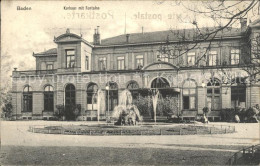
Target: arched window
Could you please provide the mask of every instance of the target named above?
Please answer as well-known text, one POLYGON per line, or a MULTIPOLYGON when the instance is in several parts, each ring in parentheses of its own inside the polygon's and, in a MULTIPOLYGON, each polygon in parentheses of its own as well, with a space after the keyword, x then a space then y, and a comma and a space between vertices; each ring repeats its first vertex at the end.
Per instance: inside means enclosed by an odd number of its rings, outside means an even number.
POLYGON ((117 83, 113 82, 109 82, 108 84, 109 86, 109 90, 117 90, 118 88, 117 83))
POLYGON ((44 92, 44 111, 53 112, 54 110, 54 96, 53 87, 51 85, 47 85, 46 87, 45 85, 44 92))
POLYGON ((75 106, 76 102, 76 97, 75 99, 76 94, 74 93, 76 93, 75 86, 72 84, 68 84, 65 89, 65 106, 75 106))
POLYGON ((96 104, 97 102, 96 97, 95 99, 95 94, 96 94, 98 90, 98 86, 94 83, 90 83, 87 87, 87 104, 96 104))
POLYGON ((133 99, 136 99, 137 98, 139 94, 138 89, 139 91, 139 86, 137 82, 136 81, 132 81, 127 85, 127 89, 131 92, 133 99))
POLYGON ((166 79, 162 77, 157 77, 159 78, 155 78, 152 82, 151 87, 153 89, 168 88, 170 87, 169 83, 166 79))
POLYGON ((233 108, 240 106, 241 107, 245 108, 246 104, 245 106, 246 98, 246 88, 245 79, 240 77, 238 77, 232 80, 231 93, 231 104, 233 108))
POLYGON ((191 109, 196 109, 196 85, 195 81, 188 79, 187 81, 186 79, 183 85, 183 109, 188 109, 193 110, 191 109))
POLYGON ((32 112, 33 104, 32 88, 28 85, 24 87, 23 92, 23 112, 32 112))
POLYGON ((221 95, 219 94, 221 94, 220 87, 220 81, 218 79, 214 78, 210 79, 210 80, 207 85, 207 105, 209 109, 214 110, 220 110, 221 108, 221 98, 220 100, 221 95))
POLYGON ((110 114, 113 110, 116 105, 117 107, 118 101, 118 87, 117 83, 113 82, 108 82, 107 85, 108 88, 109 86, 109 89, 106 89, 107 94, 106 97, 108 102, 106 102, 110 105, 107 105, 107 107, 110 112, 110 114))

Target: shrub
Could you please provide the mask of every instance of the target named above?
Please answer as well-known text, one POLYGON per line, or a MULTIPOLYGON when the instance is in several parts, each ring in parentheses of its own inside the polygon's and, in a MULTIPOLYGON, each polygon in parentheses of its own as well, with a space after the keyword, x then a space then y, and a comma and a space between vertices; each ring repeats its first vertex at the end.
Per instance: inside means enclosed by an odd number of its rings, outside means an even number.
POLYGON ((75 121, 80 114, 81 112, 81 104, 78 104, 74 106, 73 111, 74 117, 75 115, 75 121))
POLYGON ((176 97, 167 97, 165 98, 160 98, 160 100, 158 100, 158 111, 157 111, 160 115, 164 115, 165 116, 169 115, 169 113, 173 113, 173 114, 177 115, 178 107, 178 101, 176 97))
POLYGON ((235 115, 237 115, 239 116, 240 122, 249 122, 253 119, 257 119, 258 118, 256 117, 259 113, 259 109, 258 111, 257 107, 251 107, 247 109, 246 108, 236 107, 235 109, 233 108, 228 108, 222 109, 220 114, 221 116, 222 121, 231 122, 233 122, 235 119, 235 115))
MULTIPOLYGON (((159 96, 157 103, 157 112, 156 110, 157 115, 164 116, 168 115, 169 113, 173 113, 177 115, 178 107, 178 99, 175 97, 167 97, 163 98, 162 96, 159 96)), ((154 118, 154 114, 152 100, 151 96, 145 96, 147 97, 139 96, 135 99, 133 100, 133 104, 136 105, 139 111, 142 116, 147 115, 152 116, 150 117, 154 118)))
POLYGON ((66 120, 76 120, 79 115, 80 115, 81 109, 81 105, 79 104, 75 105, 71 105, 65 106, 64 113, 64 117, 65 115, 66 120))
POLYGON ((65 112, 65 108, 64 105, 60 104, 58 105, 56 105, 57 110, 54 114, 54 116, 58 118, 60 120, 62 120, 63 117, 65 112))
POLYGON ((208 107, 204 107, 203 110, 203 114, 206 115, 207 115, 208 111, 209 113, 209 108, 208 107))
POLYGON ((222 121, 229 122, 230 122, 234 121, 235 113, 235 109, 233 108, 224 108, 226 109, 222 109, 220 114, 221 116, 222 121))
POLYGON ((248 122, 257 122, 257 117, 259 113, 259 109, 256 108, 258 107, 250 107, 250 108, 246 110, 246 116, 245 121, 248 122))
POLYGON ((133 101, 133 104, 136 105, 139 111, 142 116, 144 115, 148 115, 151 116, 152 112, 152 99, 148 96, 144 97, 142 96, 138 96, 136 100, 135 98, 133 101))
POLYGON ((259 110, 258 110, 254 107, 250 107, 246 112, 247 118, 250 118, 254 116, 259 114, 259 110))

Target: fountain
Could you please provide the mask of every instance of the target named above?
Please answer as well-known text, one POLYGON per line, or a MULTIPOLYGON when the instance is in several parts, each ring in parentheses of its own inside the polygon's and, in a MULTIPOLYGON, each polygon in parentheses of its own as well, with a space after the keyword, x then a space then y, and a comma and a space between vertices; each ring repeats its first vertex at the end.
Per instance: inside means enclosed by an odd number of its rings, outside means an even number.
POLYGON ((157 104, 159 96, 159 91, 157 91, 156 95, 152 96, 153 107, 154 115, 154 120, 156 124, 156 116, 157 104))
POLYGON ((97 117, 98 123, 100 118, 100 113, 104 113, 106 108, 105 105, 106 107, 105 100, 105 92, 100 89, 97 91, 97 117))
POLYGON ((142 121, 142 116, 141 116, 137 107, 138 106, 133 105, 132 100, 132 96, 130 91, 128 90, 124 90, 120 95, 119 101, 119 105, 115 107, 113 113, 112 112, 112 117, 117 119, 116 125, 136 125, 137 120, 138 121, 142 121))

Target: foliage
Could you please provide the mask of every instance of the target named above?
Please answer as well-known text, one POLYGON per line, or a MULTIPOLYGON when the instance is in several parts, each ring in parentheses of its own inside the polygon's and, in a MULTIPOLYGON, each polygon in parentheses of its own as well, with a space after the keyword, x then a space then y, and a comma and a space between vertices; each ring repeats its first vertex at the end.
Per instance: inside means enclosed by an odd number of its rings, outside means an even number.
POLYGON ((238 107, 234 108, 230 108, 222 109, 221 112, 221 117, 222 121, 231 122, 233 122, 235 120, 235 116, 238 115, 241 122, 249 122, 253 120, 251 119, 257 119, 257 117, 255 116, 259 115, 259 109, 258 109, 255 107, 251 107, 247 109, 238 107))
POLYGON ((164 98, 160 98, 158 101, 158 106, 157 106, 159 115, 167 116, 168 114, 172 113, 176 115, 177 115, 178 109, 178 99, 175 97, 166 97, 164 98))
MULTIPOLYGON (((175 97, 168 97, 162 98, 164 97, 159 97, 157 104, 157 115, 161 116, 165 116, 169 114, 170 113, 177 115, 178 109, 178 99, 175 97)), ((142 116, 147 115, 151 116, 153 118, 154 113, 153 112, 152 98, 149 96, 144 97, 142 96, 138 96, 137 99, 133 100, 133 104, 136 105, 142 116)))
POLYGON ((59 119, 62 120, 63 115, 64 117, 65 108, 63 104, 58 104, 60 105, 56 105, 56 107, 58 111, 55 112, 54 115, 55 116, 59 119))
POLYGON ((152 112, 153 112, 152 109, 152 100, 150 96, 142 97, 144 96, 138 96, 136 100, 135 98, 133 101, 133 104, 136 105, 139 111, 142 116, 147 115, 151 116, 152 112))
POLYGON ((81 109, 81 104, 76 104, 76 105, 73 110, 73 113, 75 117, 75 119, 80 115, 81 109))
POLYGON ((259 109, 258 111, 255 107, 251 107, 247 110, 246 114, 248 118, 252 117, 259 114, 259 109))
POLYGON ((1 102, 0 100, 1 104, 0 102, 1 106, 1 111, 2 109, 1 116, 3 118, 11 118, 12 116, 13 110, 12 105, 11 101, 12 103, 12 96, 10 91, 4 92, 5 91, 1 91, 1 102))
POLYGON ((206 115, 207 115, 208 111, 209 113, 209 108, 208 107, 204 107, 203 110, 203 114, 206 115))
POLYGON ((81 109, 81 105, 79 104, 75 105, 71 105, 65 106, 64 115, 66 120, 76 120, 79 115, 80 115, 81 109))
POLYGON ((235 109, 233 108, 224 108, 226 109, 222 109, 220 114, 221 116, 222 121, 231 122, 234 120, 235 114, 235 109))

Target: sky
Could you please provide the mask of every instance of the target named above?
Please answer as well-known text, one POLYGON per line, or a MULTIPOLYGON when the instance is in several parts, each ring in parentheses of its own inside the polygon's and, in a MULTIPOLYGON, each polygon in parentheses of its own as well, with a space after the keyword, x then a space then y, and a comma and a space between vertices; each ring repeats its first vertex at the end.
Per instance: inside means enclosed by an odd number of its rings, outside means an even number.
MULTIPOLYGON (((13 68, 17 67, 19 71, 26 70, 35 70, 35 58, 31 55, 57 46, 53 41, 54 36, 58 36, 66 32, 67 27, 72 33, 79 34, 81 33, 87 41, 92 42, 94 30, 97 26, 100 26, 101 39, 107 38, 126 33, 131 33, 142 32, 142 27, 145 32, 175 29, 192 28, 192 24, 188 21, 194 17, 194 13, 187 11, 184 7, 179 5, 177 1, 168 2, 151 1, 78 1, 2 1, 1 22, 2 20, 1 33, 1 51, 2 71, 7 71, 1 74, 1 78, 4 75, 10 76, 13 68), (17 6, 24 7, 30 7, 32 10, 17 10, 17 6), (99 7, 99 10, 86 10, 86 7, 99 7), (69 10, 68 7, 77 8, 76 10, 69 10), (83 7, 85 10, 79 10, 79 7, 83 7), (181 23, 178 18, 182 19, 181 23)), ((213 26, 213 23, 200 16, 199 20, 202 26, 213 26)), ((192 4, 199 5, 195 2, 187 1, 187 5, 192 4)))

